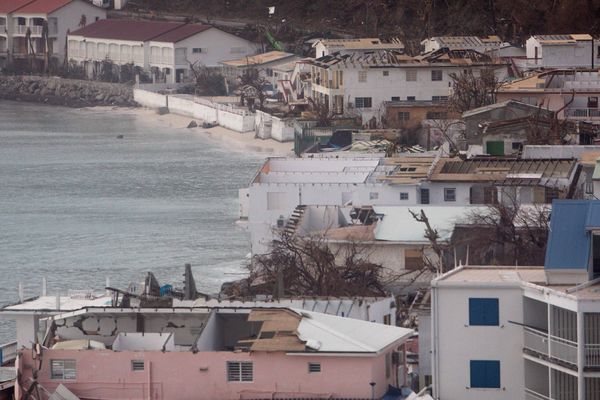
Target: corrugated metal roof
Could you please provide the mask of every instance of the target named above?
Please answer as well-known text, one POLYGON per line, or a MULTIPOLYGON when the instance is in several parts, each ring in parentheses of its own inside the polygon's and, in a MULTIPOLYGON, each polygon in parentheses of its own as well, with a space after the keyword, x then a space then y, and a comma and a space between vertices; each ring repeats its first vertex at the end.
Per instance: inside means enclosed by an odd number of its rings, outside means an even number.
POLYGON ((292 310, 301 315, 302 319, 298 327, 298 334, 300 339, 306 341, 308 345, 315 342, 319 344, 318 352, 367 352, 372 353, 381 351, 393 343, 406 339, 414 332, 409 329, 368 322, 364 321, 297 309, 292 310))
MULTIPOLYGON (((80 36, 92 38, 137 41, 145 41, 154 40, 159 37, 172 38, 178 37, 177 31, 180 29, 187 34, 194 28, 189 28, 190 24, 167 22, 145 21, 119 20, 107 19, 105 20, 100 20, 83 28, 76 30, 70 34, 74 36, 80 36)), ((208 29, 210 27, 203 25, 196 25, 200 31, 208 29)))
POLYGON ((0 14, 6 14, 11 13, 20 8, 26 5, 35 1, 36 0, 0 0, 0 14))
POLYGON ((413 206, 405 206, 373 207, 375 213, 379 215, 383 215, 383 218, 378 222, 374 232, 376 240, 415 243, 429 243, 425 237, 425 225, 421 222, 416 221, 409 211, 419 213, 422 209, 429 220, 432 227, 437 230, 441 241, 449 240, 456 224, 466 223, 471 212, 485 212, 486 207, 472 206, 433 206, 415 205, 413 206))
POLYGON ((586 229, 590 227, 600 227, 600 201, 580 200, 554 200, 552 208, 550 232, 546 252, 545 269, 588 269, 591 236, 586 229))

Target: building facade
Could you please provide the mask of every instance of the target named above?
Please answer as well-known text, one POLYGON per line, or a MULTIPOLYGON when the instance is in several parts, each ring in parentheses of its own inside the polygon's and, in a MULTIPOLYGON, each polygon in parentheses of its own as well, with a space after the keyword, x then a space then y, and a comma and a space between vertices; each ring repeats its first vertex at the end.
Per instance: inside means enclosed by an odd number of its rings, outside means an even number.
POLYGON ((598 289, 598 240, 594 233, 600 226, 600 201, 569 201, 565 200, 553 203, 551 227, 544 267, 463 267, 450 272, 432 282, 432 353, 434 392, 434 398, 489 399, 539 399, 596 400, 600 398, 600 313, 598 289))

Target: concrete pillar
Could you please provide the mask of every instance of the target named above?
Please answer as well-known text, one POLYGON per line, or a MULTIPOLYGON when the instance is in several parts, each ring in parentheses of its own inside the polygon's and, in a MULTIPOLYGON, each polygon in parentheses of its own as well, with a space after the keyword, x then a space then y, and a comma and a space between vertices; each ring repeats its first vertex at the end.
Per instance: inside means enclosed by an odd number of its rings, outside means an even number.
POLYGON ((584 317, 584 313, 578 309, 577 314, 577 341, 578 345, 577 350, 578 356, 577 360, 578 370, 578 400, 585 400, 585 383, 584 376, 585 354, 585 336, 584 317))

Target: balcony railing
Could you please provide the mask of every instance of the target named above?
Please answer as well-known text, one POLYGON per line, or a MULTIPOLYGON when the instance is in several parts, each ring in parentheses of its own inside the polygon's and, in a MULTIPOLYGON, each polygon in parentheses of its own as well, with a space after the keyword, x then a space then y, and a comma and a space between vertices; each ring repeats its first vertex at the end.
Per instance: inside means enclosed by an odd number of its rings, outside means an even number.
POLYGON ((565 116, 568 118, 600 118, 600 110, 597 108, 571 108, 565 110, 565 116))
POLYGON ((575 365, 577 365, 577 343, 563 338, 557 337, 529 327, 524 327, 524 347, 540 354, 575 365))
POLYGON ((16 359, 17 351, 17 342, 11 342, 1 345, 0 346, 0 366, 11 362, 16 359))
POLYGON ((589 367, 600 368, 600 344, 585 344, 585 366, 589 367))
POLYGON ((24 35, 27 33, 27 29, 29 28, 32 36, 41 36, 43 28, 42 26, 36 25, 32 26, 24 25, 15 25, 13 30, 14 34, 24 35))
POLYGON ((552 398, 534 391, 526 388, 525 391, 525 400, 553 400, 552 398))

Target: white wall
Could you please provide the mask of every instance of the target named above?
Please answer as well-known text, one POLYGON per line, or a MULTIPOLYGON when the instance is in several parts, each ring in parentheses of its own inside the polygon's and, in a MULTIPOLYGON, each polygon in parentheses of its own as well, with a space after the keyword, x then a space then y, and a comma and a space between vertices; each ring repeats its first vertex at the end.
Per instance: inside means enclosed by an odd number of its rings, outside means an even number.
MULTIPOLYGON (((197 62, 208 67, 218 67, 220 62, 240 58, 257 53, 260 47, 259 45, 239 37, 220 30, 215 27, 183 40, 175 44, 175 48, 183 48, 187 49, 187 57, 190 62, 195 63, 197 62), (192 48, 202 48, 202 53, 193 53, 192 48), (241 49, 244 52, 234 52, 241 49)), ((157 42, 149 42, 152 44, 157 42)), ((187 66, 187 63, 182 65, 187 66)))
POLYGON ((433 338, 434 352, 432 360, 434 367, 434 386, 440 391, 434 394, 435 398, 446 399, 477 400, 505 400, 522 399, 524 395, 523 344, 523 328, 508 321, 523 321, 523 295, 518 282, 513 286, 490 288, 479 286, 457 285, 453 287, 450 283, 441 282, 439 287, 432 289, 438 293, 433 296, 433 338), (470 360, 499 360, 501 372, 501 389, 484 389, 470 388, 470 360), (469 297, 499 298, 499 326, 469 326, 469 297))
POLYGON ((138 89, 134 89, 134 100, 141 105, 147 107, 152 108, 156 108, 167 107, 167 96, 152 92, 144 90, 138 89))
MULTIPOLYGON (((557 45, 540 44, 534 37, 530 37, 526 42, 526 50, 527 58, 533 63, 535 60, 535 48, 538 47, 538 60, 536 65, 549 68, 556 67, 591 67, 592 45, 592 41, 579 41, 572 43, 557 45)), ((595 53, 595 64, 598 65, 599 59, 595 53)))
POLYGON ((77 0, 57 10, 48 16, 51 17, 57 17, 58 23, 57 42, 54 43, 54 53, 60 57, 64 57, 64 51, 67 35, 67 31, 73 32, 79 28, 79 24, 82 15, 85 15, 87 24, 90 24, 96 21, 96 19, 106 19, 107 12, 103 9, 94 6, 82 0, 77 0))
MULTIPOLYGON (((434 65, 430 66, 385 68, 367 68, 367 78, 365 82, 359 82, 359 74, 360 68, 349 68, 339 67, 343 72, 343 87, 339 89, 331 89, 312 83, 312 90, 321 93, 329 95, 330 108, 333 108, 333 95, 340 95, 344 96, 344 109, 346 114, 358 113, 362 115, 363 123, 367 122, 373 116, 379 119, 384 113, 383 102, 392 100, 392 97, 398 97, 402 100, 406 101, 408 97, 415 97, 415 100, 431 101, 433 96, 450 96, 452 89, 452 81, 449 75, 453 73, 458 73, 469 66, 455 66, 434 65), (356 97, 372 97, 372 108, 356 108, 356 97), (442 70, 442 81, 432 81, 432 70, 442 70), (408 70, 417 71, 417 81, 406 81, 408 70), (349 103, 353 104, 355 108, 349 108, 349 103), (384 76, 384 71, 389 74, 384 76)), ((507 77, 507 67, 500 67, 495 70, 500 82, 507 77)), ((329 76, 338 67, 332 67, 329 70, 329 76)), ((481 67, 472 67, 477 75, 481 67)))
POLYGON ((264 139, 268 139, 271 138, 280 142, 293 141, 295 132, 292 119, 280 118, 259 110, 256 110, 255 126, 257 137, 264 139))

